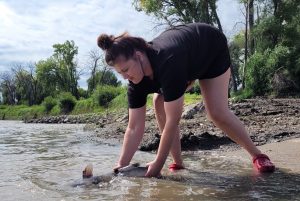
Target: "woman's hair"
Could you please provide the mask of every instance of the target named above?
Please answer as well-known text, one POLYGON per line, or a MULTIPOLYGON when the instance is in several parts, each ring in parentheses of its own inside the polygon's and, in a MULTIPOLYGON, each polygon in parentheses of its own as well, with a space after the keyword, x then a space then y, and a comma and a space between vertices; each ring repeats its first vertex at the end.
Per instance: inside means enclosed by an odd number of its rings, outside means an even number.
POLYGON ((133 56, 135 51, 138 50, 142 52, 146 52, 149 47, 146 41, 142 38, 129 36, 127 32, 126 32, 121 35, 116 37, 112 35, 102 34, 98 37, 97 42, 98 46, 103 50, 105 51, 105 60, 108 65, 113 66, 117 58, 122 55, 123 56, 127 59, 131 58, 133 56))

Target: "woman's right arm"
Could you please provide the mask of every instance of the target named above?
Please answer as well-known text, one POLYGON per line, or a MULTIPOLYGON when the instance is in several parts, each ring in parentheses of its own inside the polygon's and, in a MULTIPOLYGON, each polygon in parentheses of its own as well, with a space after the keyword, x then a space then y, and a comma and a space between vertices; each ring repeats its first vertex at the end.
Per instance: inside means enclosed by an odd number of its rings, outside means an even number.
POLYGON ((139 145, 142 139, 144 133, 145 127, 145 122, 146 106, 142 106, 144 107, 133 109, 129 109, 129 120, 127 128, 124 137, 122 149, 118 163, 117 168, 123 167, 129 164, 139 145))

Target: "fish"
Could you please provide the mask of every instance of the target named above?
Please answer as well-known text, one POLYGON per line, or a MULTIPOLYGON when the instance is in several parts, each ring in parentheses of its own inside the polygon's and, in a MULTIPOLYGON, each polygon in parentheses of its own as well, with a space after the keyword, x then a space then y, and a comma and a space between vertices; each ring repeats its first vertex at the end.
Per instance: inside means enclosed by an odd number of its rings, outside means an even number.
POLYGON ((145 175, 148 169, 148 167, 142 166, 141 167, 139 163, 135 163, 118 169, 116 169, 112 172, 105 174, 97 176, 93 176, 93 168, 92 164, 88 164, 84 169, 82 173, 82 180, 78 182, 73 183, 72 186, 75 187, 86 186, 86 187, 94 185, 97 185, 101 183, 107 183, 109 182, 115 177, 121 176, 126 177, 145 177, 145 175))

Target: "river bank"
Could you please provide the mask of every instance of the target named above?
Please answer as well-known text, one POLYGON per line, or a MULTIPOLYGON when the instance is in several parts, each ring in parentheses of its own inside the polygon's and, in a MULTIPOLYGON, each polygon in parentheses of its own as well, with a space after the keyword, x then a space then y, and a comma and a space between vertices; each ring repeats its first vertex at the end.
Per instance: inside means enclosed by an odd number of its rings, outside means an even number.
MULTIPOLYGON (((300 172, 300 165, 299 161, 300 155, 300 139, 298 138, 296 139, 291 139, 279 142, 276 142, 270 143, 260 146, 260 150, 265 153, 269 156, 276 166, 276 168, 286 172, 299 174, 300 172)), ((251 159, 246 151, 241 149, 242 150, 237 150, 223 153, 222 155, 229 157, 234 157, 237 161, 250 160, 252 160, 251 159)), ((251 164, 251 161, 248 163, 251 164)))
MULTIPOLYGON (((278 142, 300 137, 300 99, 260 99, 249 99, 236 103, 229 103, 230 108, 244 123, 252 139, 256 145, 263 145, 269 143, 278 142)), ((222 131, 217 128, 207 119, 204 106, 200 104, 189 105, 184 108, 183 117, 180 123, 182 149, 186 151, 219 149, 224 151, 236 149, 239 147, 229 139, 222 131)), ((102 116, 96 115, 97 114, 65 116, 45 117, 38 119, 27 120, 27 123, 82 123, 86 124, 85 129, 94 132, 96 136, 111 143, 121 143, 128 121, 128 116, 125 110, 122 112, 112 114, 108 113, 102 116)), ((145 133, 144 137, 139 149, 143 151, 155 151, 158 147, 160 137, 153 110, 147 109, 145 133)))

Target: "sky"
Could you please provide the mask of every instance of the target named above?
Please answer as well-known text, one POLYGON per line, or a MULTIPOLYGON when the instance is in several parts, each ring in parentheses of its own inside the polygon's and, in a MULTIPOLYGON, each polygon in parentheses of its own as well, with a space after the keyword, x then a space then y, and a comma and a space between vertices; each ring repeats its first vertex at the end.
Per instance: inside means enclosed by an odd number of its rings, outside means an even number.
MULTIPOLYGON (((104 33, 117 35, 127 31, 132 35, 139 36, 149 40, 158 35, 161 30, 154 29, 156 24, 154 18, 142 12, 137 12, 132 5, 132 0, 39 0, 0 0, 0 72, 10 71, 11 67, 16 64, 25 64, 32 63, 49 58, 53 53, 53 44, 63 43, 67 40, 73 40, 78 48, 78 65, 83 67, 87 61, 89 51, 97 49, 96 40, 100 33, 104 33)), ((243 16, 241 11, 242 7, 237 4, 238 0, 219 0, 217 5, 218 7, 217 11, 225 33, 229 38, 243 25, 234 26, 239 22, 243 21, 243 16)), ((89 75, 87 72, 81 76, 79 83, 81 87, 86 88, 86 80, 89 75)))

